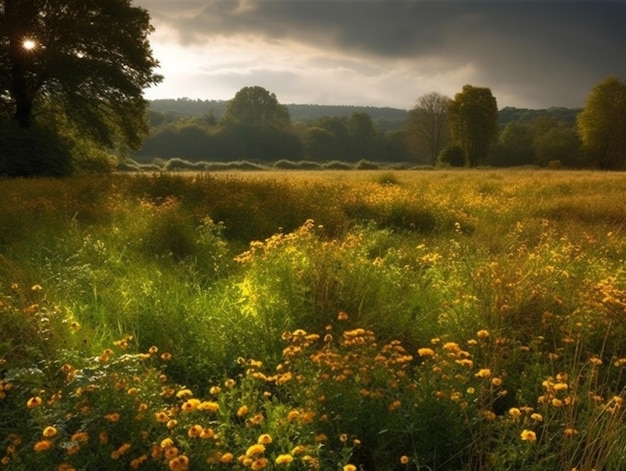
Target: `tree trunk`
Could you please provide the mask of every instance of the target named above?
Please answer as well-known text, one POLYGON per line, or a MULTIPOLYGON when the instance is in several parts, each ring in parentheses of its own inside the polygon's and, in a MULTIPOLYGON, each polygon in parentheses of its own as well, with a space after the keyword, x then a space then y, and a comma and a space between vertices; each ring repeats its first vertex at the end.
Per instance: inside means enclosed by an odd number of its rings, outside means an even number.
POLYGON ((13 58, 12 63, 12 81, 11 92, 14 103, 14 110, 13 119, 16 120, 21 128, 29 128, 31 124, 31 119, 33 104, 33 100, 28 88, 25 66, 22 60, 13 58))
POLYGON ((13 118, 21 128, 29 128, 31 124, 34 94, 31 88, 30 66, 33 59, 32 53, 24 48, 24 41, 33 31, 33 26, 36 9, 31 0, 4 0, 6 22, 9 27, 8 35, 9 39, 9 57, 11 72, 10 94, 14 104, 13 118))

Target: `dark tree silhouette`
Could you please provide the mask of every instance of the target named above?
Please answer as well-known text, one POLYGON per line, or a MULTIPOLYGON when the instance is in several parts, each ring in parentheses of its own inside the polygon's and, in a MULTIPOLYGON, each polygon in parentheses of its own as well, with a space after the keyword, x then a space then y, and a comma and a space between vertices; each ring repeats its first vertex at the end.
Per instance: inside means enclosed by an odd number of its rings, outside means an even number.
POLYGON ((0 119, 23 129, 39 126, 71 129, 94 142, 107 147, 138 148, 147 130, 145 119, 147 104, 142 95, 143 89, 159 82, 162 78, 153 72, 159 63, 153 58, 147 35, 153 30, 148 12, 142 8, 132 6, 129 0, 0 0, 0 119))

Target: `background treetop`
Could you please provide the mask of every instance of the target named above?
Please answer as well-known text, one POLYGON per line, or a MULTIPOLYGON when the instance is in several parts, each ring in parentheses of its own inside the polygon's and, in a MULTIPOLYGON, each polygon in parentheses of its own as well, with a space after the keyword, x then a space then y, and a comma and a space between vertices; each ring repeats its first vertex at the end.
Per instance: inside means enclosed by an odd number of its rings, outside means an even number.
POLYGON ((280 104, 277 99, 275 94, 259 86, 243 87, 238 91, 233 99, 229 101, 222 119, 223 123, 227 125, 239 124, 263 128, 288 129, 291 125, 291 121, 289 113, 285 105, 280 104))

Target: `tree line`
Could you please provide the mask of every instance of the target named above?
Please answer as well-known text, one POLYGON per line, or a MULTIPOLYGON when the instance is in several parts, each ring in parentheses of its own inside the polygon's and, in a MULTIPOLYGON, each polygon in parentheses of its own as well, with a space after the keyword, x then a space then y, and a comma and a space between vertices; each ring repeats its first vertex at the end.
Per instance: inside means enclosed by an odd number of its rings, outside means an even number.
MULTIPOLYGON (((281 105, 275 95, 262 87, 244 87, 219 112, 219 119, 213 107, 217 102, 206 102, 210 107, 200 114, 202 100, 170 102, 170 109, 190 103, 196 107, 194 115, 173 114, 161 101, 161 111, 150 111, 151 133, 135 156, 139 160, 182 158, 192 161, 223 161, 243 159, 268 162, 283 159, 323 162, 336 161, 354 162, 365 160, 384 162, 409 162, 417 165, 474 167, 484 165, 499 167, 528 165, 579 168, 587 167, 613 169, 623 168, 626 163, 621 156, 602 157, 598 146, 599 132, 590 129, 592 117, 607 114, 620 115, 620 102, 612 108, 598 102, 598 96, 617 93, 612 89, 626 86, 616 78, 609 77, 594 87, 584 110, 557 108, 534 110, 511 108, 498 109, 496 100, 489 88, 466 85, 453 99, 436 92, 428 93, 418 98, 414 107, 392 128, 382 128, 365 109, 342 109, 343 116, 322 116, 315 119, 295 120, 289 114, 294 105, 281 105), (254 113, 269 113, 273 108, 281 119, 261 121, 254 113)), ((616 139, 613 135, 604 133, 607 139, 616 139)), ((607 118, 605 127, 614 122, 607 118)), ((621 131, 615 127, 615 134, 620 135, 621 131)))
POLYGON ((115 164, 129 157, 172 156, 194 159, 310 160, 317 161, 342 160, 408 161, 426 165, 475 166, 545 165, 613 169, 626 169, 626 83, 616 77, 607 77, 592 89, 583 109, 572 121, 553 114, 501 123, 502 114, 490 89, 467 84, 452 98, 433 92, 420 97, 410 112, 405 126, 395 129, 375 124, 367 109, 354 111, 348 116, 326 116, 295 124, 288 108, 277 100, 276 95, 258 86, 244 87, 227 104, 219 120, 209 109, 204 115, 170 118, 150 112, 142 91, 162 80, 147 37, 154 30, 147 10, 132 5, 131 0, 108 0, 104 2, 87 2, 83 0, 0 0, 0 176, 63 175, 79 172, 103 172, 115 168, 115 164))

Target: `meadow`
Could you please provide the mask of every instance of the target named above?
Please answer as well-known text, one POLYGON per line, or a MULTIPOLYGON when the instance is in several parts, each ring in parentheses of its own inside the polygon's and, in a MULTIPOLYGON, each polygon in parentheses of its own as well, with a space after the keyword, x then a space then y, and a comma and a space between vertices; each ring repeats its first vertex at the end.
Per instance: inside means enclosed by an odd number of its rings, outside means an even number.
POLYGON ((626 270, 626 174, 585 171, 477 170, 331 171, 147 174, 0 180, 0 471, 192 470, 484 471, 561 471, 622 470, 626 459, 626 270))

